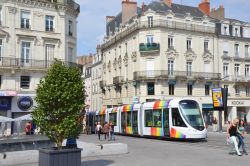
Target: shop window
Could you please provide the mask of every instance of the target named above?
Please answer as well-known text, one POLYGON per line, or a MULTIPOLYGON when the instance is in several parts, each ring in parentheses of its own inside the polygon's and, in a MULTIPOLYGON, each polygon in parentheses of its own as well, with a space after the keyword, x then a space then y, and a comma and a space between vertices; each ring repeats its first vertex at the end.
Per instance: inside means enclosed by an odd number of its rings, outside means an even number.
POLYGON ((152 110, 145 110, 145 127, 152 127, 153 125, 152 112, 152 110))
POLYGON ((20 87, 20 88, 25 89, 29 89, 30 87, 30 76, 21 76, 20 87))
POLYGON ((205 96, 209 96, 210 94, 210 86, 209 85, 205 85, 205 96))
POLYGON ((187 127, 182 118, 178 110, 178 108, 172 108, 172 122, 173 126, 183 127, 187 127))
POLYGON ((187 93, 190 97, 192 95, 193 85, 189 84, 187 84, 187 93))

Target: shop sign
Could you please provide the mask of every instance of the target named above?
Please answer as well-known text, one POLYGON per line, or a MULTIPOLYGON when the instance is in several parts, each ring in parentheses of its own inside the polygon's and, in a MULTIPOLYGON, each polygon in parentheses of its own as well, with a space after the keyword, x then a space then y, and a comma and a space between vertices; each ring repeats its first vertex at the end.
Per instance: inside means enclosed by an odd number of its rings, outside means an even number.
POLYGON ((31 97, 27 96, 22 96, 24 97, 20 97, 17 102, 18 108, 23 111, 26 111, 30 109, 33 105, 33 99, 31 97))
POLYGON ((244 101, 232 101, 232 103, 231 101, 232 105, 238 106, 239 105, 244 105, 244 101))

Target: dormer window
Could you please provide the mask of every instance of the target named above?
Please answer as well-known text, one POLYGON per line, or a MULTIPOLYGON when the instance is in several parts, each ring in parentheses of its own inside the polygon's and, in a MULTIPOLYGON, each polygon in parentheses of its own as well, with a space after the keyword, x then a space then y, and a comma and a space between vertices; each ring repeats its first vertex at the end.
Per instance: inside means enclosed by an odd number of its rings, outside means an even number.
POLYGON ((153 16, 149 16, 148 19, 148 26, 149 28, 153 27, 153 16))
POLYGON ((238 28, 235 28, 235 36, 238 36, 238 28))
POLYGON ((227 35, 227 28, 228 27, 224 26, 224 35, 227 35))

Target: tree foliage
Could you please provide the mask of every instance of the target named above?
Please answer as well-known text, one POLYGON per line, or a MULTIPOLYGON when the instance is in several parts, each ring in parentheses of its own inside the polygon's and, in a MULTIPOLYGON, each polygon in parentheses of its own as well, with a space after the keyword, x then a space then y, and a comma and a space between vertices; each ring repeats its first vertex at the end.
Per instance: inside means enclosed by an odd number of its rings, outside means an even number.
POLYGON ((65 66, 61 61, 56 60, 56 61, 51 67, 48 71, 47 75, 41 80, 36 91, 36 98, 37 106, 32 113, 32 116, 36 125, 48 136, 50 140, 56 143, 58 149, 61 149, 63 140, 69 137, 76 138, 80 134, 81 130, 80 131, 81 125, 78 120, 81 113, 84 107, 84 85, 81 79, 81 73, 79 69, 65 66))

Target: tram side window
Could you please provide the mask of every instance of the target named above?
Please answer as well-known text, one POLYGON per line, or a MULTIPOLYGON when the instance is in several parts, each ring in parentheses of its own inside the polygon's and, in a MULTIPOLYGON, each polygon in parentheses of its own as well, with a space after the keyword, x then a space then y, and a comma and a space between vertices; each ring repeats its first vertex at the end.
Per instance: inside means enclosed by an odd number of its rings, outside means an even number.
POLYGON ((162 122, 162 113, 161 109, 156 109, 158 110, 153 110, 153 126, 156 127, 162 127, 161 120, 162 122))
POLYGON ((178 108, 172 108, 172 122, 173 126, 183 127, 187 127, 182 118, 181 117, 180 112, 179 114, 178 108))
POLYGON ((116 125, 117 121, 117 113, 110 113, 109 116, 109 121, 113 123, 113 125, 117 126, 116 125))
POLYGON ((131 127, 131 121, 132 123, 131 114, 133 112, 127 112, 127 126, 130 127, 131 127))
POLYGON ((152 112, 152 110, 145 110, 145 127, 152 127, 153 125, 152 112))

